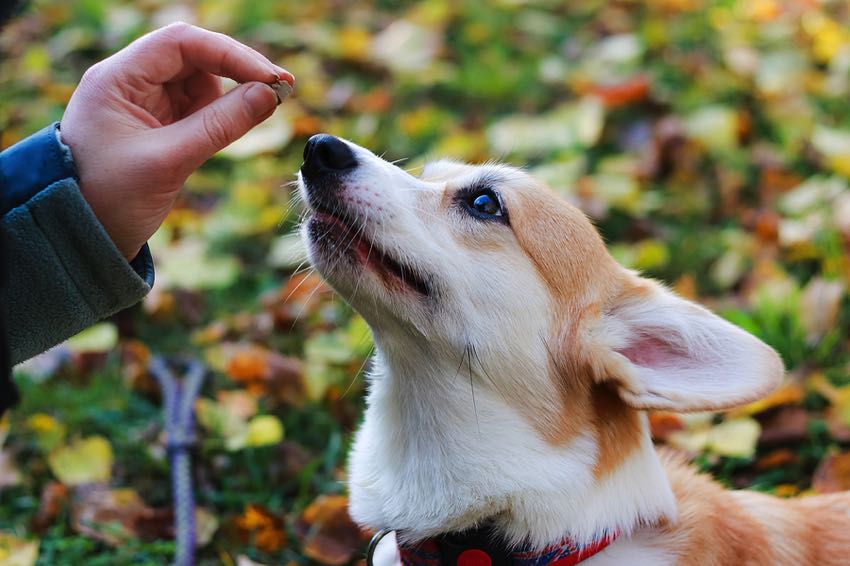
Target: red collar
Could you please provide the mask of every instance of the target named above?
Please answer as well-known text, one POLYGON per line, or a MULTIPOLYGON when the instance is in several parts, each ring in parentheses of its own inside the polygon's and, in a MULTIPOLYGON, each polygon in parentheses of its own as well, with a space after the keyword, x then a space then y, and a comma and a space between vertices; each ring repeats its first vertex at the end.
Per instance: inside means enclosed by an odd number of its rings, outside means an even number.
POLYGON ((485 527, 458 534, 442 535, 413 545, 399 547, 402 566, 574 566, 602 551, 618 538, 619 532, 598 537, 589 543, 580 545, 569 539, 565 539, 542 550, 530 550, 519 548, 510 549, 494 540, 491 527, 485 527))

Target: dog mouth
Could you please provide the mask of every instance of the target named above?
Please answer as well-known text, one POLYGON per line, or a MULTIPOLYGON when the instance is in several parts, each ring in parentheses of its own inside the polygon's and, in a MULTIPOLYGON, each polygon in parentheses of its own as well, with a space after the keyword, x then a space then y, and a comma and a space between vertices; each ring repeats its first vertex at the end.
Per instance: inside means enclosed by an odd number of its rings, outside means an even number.
POLYGON ((390 255, 365 234, 365 228, 342 213, 321 208, 316 208, 308 220, 308 230, 310 238, 319 251, 327 256, 346 256, 357 264, 375 273, 389 290, 396 291, 410 290, 424 297, 430 296, 432 292, 431 284, 420 271, 390 255))

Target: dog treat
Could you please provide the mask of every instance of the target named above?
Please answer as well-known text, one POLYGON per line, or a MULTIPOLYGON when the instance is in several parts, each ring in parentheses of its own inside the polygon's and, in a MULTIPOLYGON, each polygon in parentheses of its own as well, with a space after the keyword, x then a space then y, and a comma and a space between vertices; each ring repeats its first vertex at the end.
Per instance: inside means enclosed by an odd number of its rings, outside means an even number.
POLYGON ((278 104, 282 103, 293 91, 293 87, 287 82, 279 80, 269 85, 274 91, 276 95, 278 100, 278 104))

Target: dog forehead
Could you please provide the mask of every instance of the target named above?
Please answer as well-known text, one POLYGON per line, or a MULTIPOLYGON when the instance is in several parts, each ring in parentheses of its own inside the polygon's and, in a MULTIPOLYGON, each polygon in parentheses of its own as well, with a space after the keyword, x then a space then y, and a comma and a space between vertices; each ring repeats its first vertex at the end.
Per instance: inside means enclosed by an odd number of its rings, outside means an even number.
POLYGON ((595 227, 582 211, 575 207, 540 183, 527 183, 519 190, 506 194, 512 229, 521 247, 530 258, 554 295, 563 299, 573 300, 582 294, 586 297, 607 295, 607 289, 619 280, 620 274, 601 237, 595 227))
POLYGON ((420 179, 429 182, 446 182, 472 173, 478 166, 473 165, 449 159, 442 159, 425 164, 420 179))

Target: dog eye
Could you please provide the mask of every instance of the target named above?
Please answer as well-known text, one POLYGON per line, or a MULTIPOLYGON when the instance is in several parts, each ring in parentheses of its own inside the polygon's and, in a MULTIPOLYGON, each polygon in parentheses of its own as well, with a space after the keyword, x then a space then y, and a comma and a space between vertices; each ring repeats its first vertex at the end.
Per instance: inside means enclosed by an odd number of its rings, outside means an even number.
POLYGON ((469 195, 463 202, 467 210, 474 216, 481 219, 500 219, 505 215, 498 197, 491 189, 486 189, 482 191, 477 191, 469 195))

